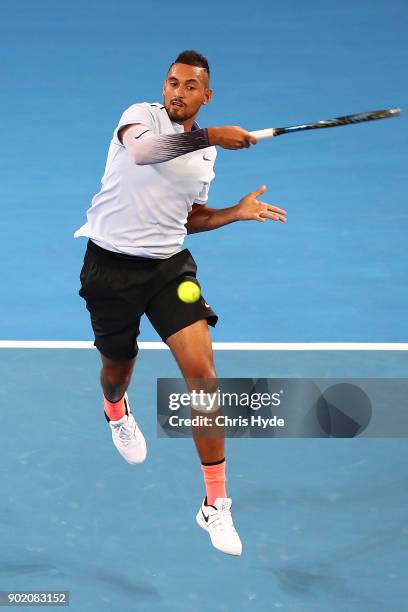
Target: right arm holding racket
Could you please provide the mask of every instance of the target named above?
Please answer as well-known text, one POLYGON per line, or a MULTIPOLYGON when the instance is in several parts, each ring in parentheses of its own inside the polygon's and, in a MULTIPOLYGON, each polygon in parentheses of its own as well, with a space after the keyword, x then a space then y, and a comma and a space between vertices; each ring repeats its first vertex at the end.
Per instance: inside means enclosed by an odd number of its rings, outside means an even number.
POLYGON ((193 151, 215 145, 234 150, 248 147, 252 144, 256 144, 258 139, 270 138, 285 134, 308 130, 335 127, 394 117, 400 114, 400 108, 391 108, 382 110, 366 112, 343 116, 318 122, 277 128, 271 128, 249 132, 238 126, 211 127, 177 134, 165 134, 157 135, 152 132, 150 126, 142 123, 123 126, 118 133, 119 139, 126 147, 136 164, 140 165, 161 163, 193 151))
POLYGON ((252 144, 256 144, 257 140, 251 133, 238 126, 232 126, 212 127, 174 134, 155 134, 150 125, 143 123, 124 125, 118 132, 118 139, 126 148, 136 165, 147 165, 164 162, 194 151, 216 145, 232 150, 247 148, 252 144))

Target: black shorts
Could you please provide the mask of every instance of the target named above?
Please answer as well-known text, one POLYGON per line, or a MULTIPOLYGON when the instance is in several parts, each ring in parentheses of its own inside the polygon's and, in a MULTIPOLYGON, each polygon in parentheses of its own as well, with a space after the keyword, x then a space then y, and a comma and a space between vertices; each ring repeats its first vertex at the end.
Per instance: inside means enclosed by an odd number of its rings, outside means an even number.
POLYGON ((138 349, 136 339, 139 334, 140 317, 145 313, 163 341, 173 334, 201 319, 207 319, 210 325, 214 326, 219 318, 206 303, 203 297, 193 304, 185 304, 177 297, 177 287, 182 280, 196 277, 197 266, 189 251, 185 249, 167 259, 153 259, 113 252, 103 249, 89 239, 80 276, 81 284, 79 295, 85 299, 87 308, 90 313, 95 339, 94 344, 103 355, 111 359, 120 361, 131 359, 136 356, 138 349))

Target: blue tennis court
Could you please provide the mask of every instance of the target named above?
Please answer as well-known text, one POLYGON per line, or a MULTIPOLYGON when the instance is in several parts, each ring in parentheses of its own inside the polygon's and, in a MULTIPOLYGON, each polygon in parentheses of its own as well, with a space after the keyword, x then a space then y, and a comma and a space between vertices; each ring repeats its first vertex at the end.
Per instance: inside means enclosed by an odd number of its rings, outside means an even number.
MULTIPOLYGON (((238 152, 219 150, 209 204, 222 209, 265 183, 269 189, 263 199, 288 210, 288 224, 244 222, 187 238, 186 244, 196 259, 204 295, 221 319, 213 335, 219 377, 405 378, 407 370, 408 307, 407 188, 407 4, 401 0, 252 2, 208 2, 204 5, 92 1, 67 4, 23 1, 1 7, 2 92, 3 137, 0 254, 5 277, 1 301, 0 342, 1 403, 0 590, 68 590, 74 612, 193 611, 396 612, 405 612, 408 523, 406 466, 408 455, 407 439, 227 439, 227 478, 245 554, 240 558, 226 557, 212 548, 194 518, 203 493, 200 465, 192 440, 158 438, 156 430, 156 380, 180 375, 168 350, 141 349, 130 391, 133 409, 148 440, 149 457, 143 466, 129 466, 116 454, 102 413, 97 351, 63 343, 92 340, 88 315, 77 293, 85 241, 72 238, 100 184, 111 134, 123 110, 135 101, 161 101, 161 84, 172 59, 183 49, 196 48, 209 58, 215 97, 199 118, 201 125, 239 125, 251 130, 330 118, 349 113, 398 106, 403 109, 399 119, 287 136, 238 152), (369 350, 333 350, 333 343, 369 343, 369 350), (267 350, 249 349, 241 343, 272 343, 267 350), (42 341, 57 341, 53 348, 40 348, 42 341), (288 343, 312 343, 293 351, 288 343)), ((154 329, 144 320, 140 341, 158 342, 154 329)))

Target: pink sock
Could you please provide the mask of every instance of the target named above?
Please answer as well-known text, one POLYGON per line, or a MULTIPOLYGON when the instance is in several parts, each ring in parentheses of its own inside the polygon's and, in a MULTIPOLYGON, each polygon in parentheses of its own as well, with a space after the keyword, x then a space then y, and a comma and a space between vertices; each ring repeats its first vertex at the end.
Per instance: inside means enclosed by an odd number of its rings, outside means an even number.
POLYGON ((104 410, 106 414, 110 420, 115 421, 121 419, 126 413, 125 402, 123 397, 116 402, 111 402, 104 397, 104 410))
POLYGON ((217 497, 227 498, 225 482, 226 483, 226 464, 225 460, 221 463, 213 465, 201 465, 202 471, 203 471, 207 497, 207 505, 212 505, 217 497))

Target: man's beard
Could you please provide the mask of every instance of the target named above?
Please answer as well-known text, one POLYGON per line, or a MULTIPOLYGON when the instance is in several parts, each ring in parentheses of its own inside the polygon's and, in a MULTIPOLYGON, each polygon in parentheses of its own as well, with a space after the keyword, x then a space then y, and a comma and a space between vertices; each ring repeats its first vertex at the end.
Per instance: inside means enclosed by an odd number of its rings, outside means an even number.
POLYGON ((181 123, 190 119, 196 114, 196 110, 195 112, 186 112, 185 108, 178 110, 173 110, 170 103, 166 109, 167 113, 170 119, 175 122, 177 123, 181 123))

